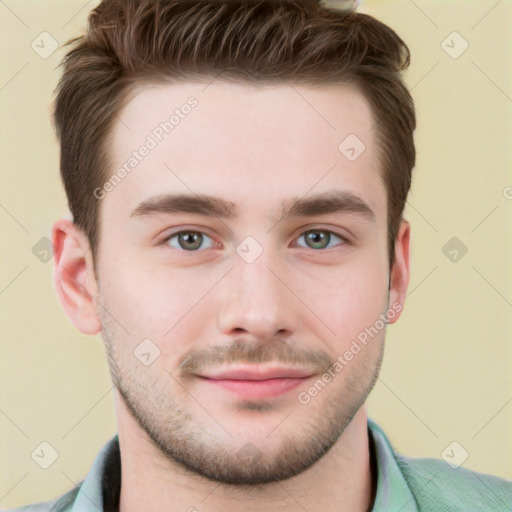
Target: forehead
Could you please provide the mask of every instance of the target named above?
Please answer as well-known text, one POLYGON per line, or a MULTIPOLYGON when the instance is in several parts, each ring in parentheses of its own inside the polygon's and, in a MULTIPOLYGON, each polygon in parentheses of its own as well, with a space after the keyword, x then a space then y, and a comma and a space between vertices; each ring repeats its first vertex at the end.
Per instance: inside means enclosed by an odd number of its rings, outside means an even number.
POLYGON ((323 192, 336 188, 366 196, 376 210, 385 206, 385 191, 379 175, 379 162, 372 128, 375 124, 368 102, 356 87, 346 84, 315 87, 289 84, 257 86, 223 82, 205 83, 144 84, 135 89, 114 122, 110 150, 112 175, 123 169, 121 181, 117 179, 102 208, 114 200, 118 207, 135 207, 144 199, 153 195, 172 192, 204 193, 232 199, 242 206, 262 206, 262 200, 268 209, 274 201, 276 208, 289 197, 302 197, 310 191, 323 192))

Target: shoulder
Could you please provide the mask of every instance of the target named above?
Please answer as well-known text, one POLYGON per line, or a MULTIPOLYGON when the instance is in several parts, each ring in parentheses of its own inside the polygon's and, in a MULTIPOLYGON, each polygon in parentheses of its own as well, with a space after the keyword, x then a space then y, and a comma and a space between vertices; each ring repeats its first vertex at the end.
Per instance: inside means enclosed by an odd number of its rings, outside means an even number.
POLYGON ((53 500, 49 501, 41 502, 12 509, 0 509, 0 512, 50 512, 55 504, 57 500, 53 500))
POLYGON ((415 498, 420 506, 419 511, 436 510, 442 508, 443 512, 461 511, 470 512, 487 512, 491 510, 495 512, 507 512, 512 510, 512 481, 460 467, 454 469, 445 462, 439 459, 427 458, 413 458, 395 454, 397 462, 415 498))
POLYGON ((78 486, 56 499, 32 504, 13 509, 0 509, 0 512, 69 512, 79 491, 80 485, 78 486))

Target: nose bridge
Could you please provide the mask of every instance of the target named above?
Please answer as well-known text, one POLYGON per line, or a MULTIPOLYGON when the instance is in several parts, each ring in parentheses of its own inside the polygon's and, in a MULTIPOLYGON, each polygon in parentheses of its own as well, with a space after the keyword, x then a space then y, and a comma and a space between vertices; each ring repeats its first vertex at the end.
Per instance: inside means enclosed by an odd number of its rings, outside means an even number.
POLYGON ((223 280, 218 322, 222 332, 226 333, 243 330, 263 340, 278 334, 295 332, 300 327, 300 313, 297 302, 293 297, 293 293, 284 285, 287 281, 285 268, 279 258, 278 251, 269 248, 257 247, 253 240, 245 240, 237 247, 237 251, 233 256, 233 269, 223 280))

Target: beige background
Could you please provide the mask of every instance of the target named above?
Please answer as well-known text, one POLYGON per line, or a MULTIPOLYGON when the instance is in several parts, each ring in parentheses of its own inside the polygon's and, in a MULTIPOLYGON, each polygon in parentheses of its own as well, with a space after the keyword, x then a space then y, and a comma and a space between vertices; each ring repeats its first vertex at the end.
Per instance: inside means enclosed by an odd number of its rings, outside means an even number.
MULTIPOLYGON (((511 294, 511 109, 511 27, 512 3, 508 0, 496 1, 366 0, 360 8, 392 26, 412 49, 412 65, 406 77, 416 103, 419 125, 416 136, 418 159, 406 214, 412 225, 412 271, 410 289, 401 321, 388 329, 386 353, 380 379, 368 403, 370 416, 380 424, 401 453, 418 457, 439 457, 450 442, 460 443, 454 454, 469 453, 463 467, 512 479, 511 294), (453 236, 457 237, 469 251, 454 264, 441 250, 453 236), (442 43, 455 30, 470 45, 456 60, 446 53, 443 46, 453 54, 462 48, 463 41, 455 34, 442 43)), ((2 46, 0 77, 2 178, 0 203, 1 243, 0 304, 1 308, 0 481, 0 507, 10 507, 58 496, 84 478, 101 446, 116 432, 111 385, 100 337, 88 337, 77 332, 62 312, 52 284, 52 261, 42 263, 31 250, 40 239, 49 236, 52 221, 68 213, 58 174, 58 148, 50 123, 50 103, 58 75, 55 68, 66 51, 61 47, 45 60, 31 48, 31 42, 46 30, 60 45, 83 30, 87 14, 97 1, 0 1, 0 35, 2 46), (54 464, 44 471, 31 458, 31 452, 44 440, 60 453, 54 464)))

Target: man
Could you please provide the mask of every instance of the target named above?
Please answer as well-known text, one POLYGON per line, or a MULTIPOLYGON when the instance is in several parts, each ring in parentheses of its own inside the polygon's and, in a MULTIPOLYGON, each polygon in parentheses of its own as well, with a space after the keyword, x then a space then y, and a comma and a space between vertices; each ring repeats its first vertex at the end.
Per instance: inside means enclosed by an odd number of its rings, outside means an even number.
POLYGON ((399 74, 409 63, 408 48, 391 29, 367 15, 323 9, 315 0, 242 2, 143 0, 105 0, 91 13, 87 35, 75 41, 65 60, 55 105, 55 121, 61 145, 61 172, 74 222, 56 221, 52 234, 55 247, 55 285, 62 305, 77 329, 86 334, 102 333, 115 392, 118 433, 101 451, 84 481, 59 499, 19 510, 152 512, 257 510, 416 511, 510 511, 512 482, 460 468, 454 470, 441 460, 406 458, 395 453, 381 428, 367 416, 364 404, 377 379, 382 359, 386 325, 399 319, 409 280, 409 223, 402 218, 415 160, 413 136, 415 117, 412 100, 399 74))

